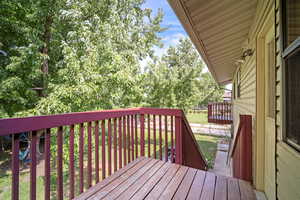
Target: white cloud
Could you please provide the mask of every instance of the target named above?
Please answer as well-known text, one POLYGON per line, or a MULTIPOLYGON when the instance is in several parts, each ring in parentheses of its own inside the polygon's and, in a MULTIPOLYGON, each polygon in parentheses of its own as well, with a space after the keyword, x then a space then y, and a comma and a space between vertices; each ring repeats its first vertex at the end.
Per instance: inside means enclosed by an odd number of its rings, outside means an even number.
POLYGON ((173 45, 177 45, 179 42, 179 40, 186 37, 187 36, 182 33, 174 33, 176 34, 172 34, 167 36, 162 39, 163 42, 165 46, 169 46, 168 47, 173 45))

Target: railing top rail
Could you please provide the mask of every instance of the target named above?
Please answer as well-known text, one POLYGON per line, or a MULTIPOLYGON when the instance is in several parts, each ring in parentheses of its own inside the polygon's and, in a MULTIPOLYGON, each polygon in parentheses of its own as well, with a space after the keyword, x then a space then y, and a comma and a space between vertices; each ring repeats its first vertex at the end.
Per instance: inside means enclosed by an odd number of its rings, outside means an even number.
POLYGON ((83 112, 79 112, 63 114, 50 115, 13 118, 0 119, 0 136, 5 135, 24 132, 56 127, 82 123, 87 122, 107 119, 112 118, 116 118, 128 115, 143 114, 167 115, 178 116, 182 116, 183 112, 182 110, 178 109, 154 108, 130 108, 128 109, 122 109, 104 110, 83 112))

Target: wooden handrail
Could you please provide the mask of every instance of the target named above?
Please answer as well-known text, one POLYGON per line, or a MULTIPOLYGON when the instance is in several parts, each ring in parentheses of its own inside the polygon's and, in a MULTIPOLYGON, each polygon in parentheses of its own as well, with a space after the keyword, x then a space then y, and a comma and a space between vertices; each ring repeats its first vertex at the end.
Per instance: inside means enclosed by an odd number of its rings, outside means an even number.
POLYGON ((184 142, 185 140, 187 144, 184 148, 185 152, 183 152, 184 156, 183 154, 184 159, 183 160, 183 164, 191 167, 200 169, 205 170, 209 169, 208 168, 208 165, 206 160, 198 144, 190 126, 185 115, 184 114, 182 118, 183 124, 183 133, 185 138, 183 138, 184 142))
POLYGON ((240 115, 240 119, 238 128, 235 136, 229 153, 230 157, 232 157, 233 161, 233 176, 237 178, 252 182, 252 116, 250 115, 240 115))

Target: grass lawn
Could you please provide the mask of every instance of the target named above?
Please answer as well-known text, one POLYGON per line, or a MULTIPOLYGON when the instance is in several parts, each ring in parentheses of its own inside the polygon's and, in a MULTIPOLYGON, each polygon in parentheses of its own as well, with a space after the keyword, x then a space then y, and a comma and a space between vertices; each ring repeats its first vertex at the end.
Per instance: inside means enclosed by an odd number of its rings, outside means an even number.
POLYGON ((221 137, 210 136, 206 135, 195 134, 195 139, 196 137, 197 142, 200 147, 201 150, 204 155, 204 156, 207 160, 209 168, 213 168, 214 164, 214 162, 217 150, 217 146, 218 142, 221 138, 221 137))
POLYGON ((187 116, 187 121, 188 119, 189 123, 207 124, 208 124, 207 117, 207 112, 203 112, 201 113, 189 113, 185 116, 187 116))

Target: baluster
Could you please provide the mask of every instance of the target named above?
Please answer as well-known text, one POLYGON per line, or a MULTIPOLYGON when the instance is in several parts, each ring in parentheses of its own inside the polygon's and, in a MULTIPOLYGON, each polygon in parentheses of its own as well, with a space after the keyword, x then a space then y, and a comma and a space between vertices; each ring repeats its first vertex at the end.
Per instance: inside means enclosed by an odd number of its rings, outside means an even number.
MULTIPOLYGON (((59 127, 58 129, 57 138, 57 199, 59 200, 63 200, 63 127, 59 127)), ((33 175, 36 176, 36 174, 33 175)))
POLYGON ((161 122, 161 115, 159 115, 159 159, 162 160, 162 128, 161 125, 162 127, 161 122))
POLYGON ((138 139, 139 141, 138 136, 138 132, 137 134, 138 126, 137 115, 133 115, 135 116, 135 155, 137 159, 138 155, 138 139))
POLYGON ((168 159, 168 122, 167 118, 168 118, 166 114, 165 117, 165 127, 164 125, 165 129, 165 160, 167 163, 168 159))
POLYGON ((128 158, 128 163, 131 162, 131 157, 130 159, 131 154, 130 149, 131 142, 130 127, 130 117, 128 114, 127 119, 127 139, 128 139, 127 143, 127 147, 128 151, 127 152, 128 156, 127 154, 128 158))
POLYGON ((111 119, 108 119, 108 174, 110 177, 112 169, 111 166, 111 119))
POLYGON ((31 200, 35 200, 36 198, 36 162, 36 151, 37 135, 37 131, 32 131, 31 135, 30 150, 30 156, 31 160, 30 165, 30 198, 31 200))
POLYGON ((148 123, 147 122, 148 134, 148 156, 150 159, 151 153, 150 149, 151 149, 150 143, 151 139, 150 128, 150 116, 148 113, 147 117, 147 121, 148 123))
POLYGON ((19 153, 20 145, 19 138, 19 134, 15 134, 13 135, 12 136, 12 200, 18 200, 19 198, 19 153))
POLYGON ((82 122, 80 125, 80 134, 79 138, 80 136, 79 143, 79 176, 80 182, 79 186, 80 192, 81 194, 84 190, 84 179, 83 162, 84 146, 84 125, 82 122))
POLYGON ((175 119, 175 145, 176 143, 175 152, 176 156, 175 161, 177 164, 182 164, 182 132, 181 132, 182 130, 181 117, 176 116, 175 119))
POLYGON ((173 164, 174 160, 174 129, 173 116, 171 116, 171 161, 173 164))
POLYGON ((144 119, 144 114, 141 114, 140 117, 140 125, 141 139, 141 143, 140 152, 141 150, 140 155, 143 156, 145 155, 144 149, 145 151, 144 145, 145 147, 144 128, 145 130, 144 124, 145 126, 144 122, 145 124, 144 119))
MULTIPOLYGON (((74 197, 74 125, 71 125, 70 128, 69 145, 69 167, 70 177, 69 175, 70 188, 69 199, 73 199, 74 197)), ((46 148, 45 149, 46 151, 46 148)), ((46 169, 46 166, 45 167, 46 169)))
POLYGON ((126 144, 126 116, 123 116, 123 155, 124 159, 123 161, 124 167, 127 163, 127 159, 126 148, 127 145, 126 144))
POLYGON ((122 119, 120 116, 119 121, 119 125, 118 123, 119 127, 118 126, 119 133, 119 143, 118 141, 119 147, 119 169, 122 168, 122 119))
POLYGON ((99 121, 95 121, 94 133, 95 135, 95 169, 96 173, 95 173, 96 175, 95 180, 97 184, 99 181, 99 121))
POLYGON ((102 120, 101 122, 101 126, 102 142, 102 180, 106 178, 106 149, 105 151, 106 146, 104 145, 106 145, 105 140, 106 139, 105 134, 106 136, 105 131, 105 120, 102 120))
MULTIPOLYGON (((50 145, 51 129, 46 129, 45 136, 44 152, 45 158, 44 176, 45 178, 45 188, 44 199, 46 200, 50 200, 50 180, 51 182, 50 161, 51 156, 50 149, 50 145)), ((73 194, 74 197, 74 192, 73 194)), ((73 190, 74 191, 74 187, 73 190)), ((69 191, 71 192, 73 191, 69 191)), ((71 194, 73 193, 69 193, 71 194)))
POLYGON ((131 142, 132 156, 131 154, 132 158, 133 160, 135 155, 134 148, 134 117, 135 116, 131 115, 131 142))
POLYGON ((92 137, 91 126, 91 122, 88 122, 88 164, 87 162, 88 168, 87 166, 88 170, 87 185, 87 186, 89 189, 92 185, 92 137))
POLYGON ((117 120, 118 119, 114 118, 114 140, 113 138, 114 146, 113 144, 114 148, 114 172, 118 171, 117 170, 117 120))
POLYGON ((156 122, 155 115, 153 115, 153 135, 154 139, 153 137, 154 143, 153 142, 154 149, 154 157, 156 160, 156 122))

